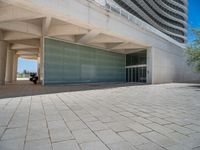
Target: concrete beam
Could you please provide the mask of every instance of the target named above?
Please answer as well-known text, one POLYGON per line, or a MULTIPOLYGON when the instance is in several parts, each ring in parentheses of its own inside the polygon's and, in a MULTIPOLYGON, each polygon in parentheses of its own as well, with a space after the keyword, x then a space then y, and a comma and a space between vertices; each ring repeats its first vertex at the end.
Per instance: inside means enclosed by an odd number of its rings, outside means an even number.
POLYGON ((16 40, 10 41, 10 43, 17 44, 22 44, 32 46, 39 47, 40 45, 40 40, 38 39, 28 39, 26 40, 16 40))
POLYGON ((0 23, 0 29, 7 30, 9 30, 19 32, 26 33, 38 36, 41 36, 42 35, 41 32, 42 31, 40 26, 38 26, 34 24, 23 22, 2 22, 4 23, 0 23))
POLYGON ((79 43, 86 44, 90 42, 96 37, 100 34, 100 31, 96 30, 91 30, 91 31, 84 35, 79 36, 79 38, 77 35, 76 40, 76 42, 79 43))
POLYGON ((71 24, 67 24, 65 25, 55 25, 50 27, 49 29, 48 36, 52 36, 63 35, 79 35, 88 33, 88 30, 71 24))
POLYGON ((106 49, 112 49, 122 44, 125 44, 121 42, 119 43, 106 43, 105 46, 106 44, 106 49))
POLYGON ((34 55, 38 55, 38 52, 36 50, 35 52, 29 51, 31 52, 27 51, 17 51, 16 54, 20 56, 23 55, 30 55, 28 56, 34 55))
POLYGON ((20 58, 29 59, 33 60, 37 60, 38 58, 38 56, 37 55, 33 55, 31 56, 20 56, 20 58))
MULTIPOLYGON (((35 52, 39 53, 39 50, 37 49, 27 49, 25 50, 19 50, 15 51, 16 53, 19 52, 31 52, 35 53, 35 52)), ((13 51, 14 51, 14 50, 13 49, 13 51)))
POLYGON ((112 47, 111 49, 115 50, 124 49, 136 49, 147 48, 144 46, 133 43, 122 43, 118 45, 112 47))
POLYGON ((47 35, 48 33, 48 31, 50 27, 52 18, 50 17, 45 17, 43 20, 42 29, 43 35, 47 35))
POLYGON ((76 39, 74 35, 58 35, 60 36, 55 36, 57 40, 58 39, 66 41, 75 42, 75 38, 76 39))
POLYGON ((21 40, 34 39, 39 38, 39 36, 29 34, 20 32, 11 31, 8 31, 4 32, 4 38, 3 39, 7 41, 21 40))
POLYGON ((107 49, 106 44, 102 43, 90 43, 89 45, 93 46, 97 48, 107 49))
POLYGON ((123 40, 115 37, 103 34, 99 34, 99 35, 89 42, 92 43, 119 43, 123 42, 123 40))
POLYGON ((5 7, 0 7, 0 22, 15 21, 20 21, 30 19, 40 18, 44 16, 45 15, 42 15, 38 13, 33 12, 28 10, 13 6, 10 5, 5 7))
POLYGON ((10 49, 14 50, 18 50, 31 49, 38 49, 40 48, 36 46, 32 46, 23 44, 12 44, 10 48, 10 49))

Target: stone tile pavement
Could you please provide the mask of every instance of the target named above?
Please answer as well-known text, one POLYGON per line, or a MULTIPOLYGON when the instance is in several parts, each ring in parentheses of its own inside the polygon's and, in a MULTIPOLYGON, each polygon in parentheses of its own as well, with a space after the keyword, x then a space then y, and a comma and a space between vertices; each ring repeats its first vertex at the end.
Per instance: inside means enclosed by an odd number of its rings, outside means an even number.
MULTIPOLYGON (((0 97, 4 97, 4 93, 6 98, 0 98, 0 150, 200 150, 200 85, 188 84, 164 84, 161 85, 120 86, 111 88, 104 88, 85 90, 83 86, 79 87, 81 91, 75 91, 71 92, 67 91, 51 92, 36 94, 26 94, 26 88, 20 87, 22 95, 17 97, 8 97, 8 92, 19 92, 19 89, 9 91, 9 87, 0 87, 5 93, 0 92, 0 97), (23 96, 23 91, 26 96, 23 96)), ((71 88, 67 87, 68 91, 71 88)))

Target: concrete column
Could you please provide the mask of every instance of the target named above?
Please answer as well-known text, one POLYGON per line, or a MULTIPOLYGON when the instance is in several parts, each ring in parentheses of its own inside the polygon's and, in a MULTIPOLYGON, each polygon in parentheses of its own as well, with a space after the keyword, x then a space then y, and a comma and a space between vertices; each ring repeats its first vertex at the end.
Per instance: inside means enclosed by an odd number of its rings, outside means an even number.
POLYGON ((42 37, 40 41, 40 52, 39 56, 40 60, 40 64, 39 65, 41 66, 37 67, 41 70, 38 72, 40 79, 40 80, 44 86, 44 37, 42 37))
POLYGON ((8 49, 7 52, 7 57, 6 70, 6 74, 5 81, 9 83, 12 82, 13 77, 12 73, 13 75, 13 63, 14 55, 14 51, 8 49))
POLYGON ((17 71, 18 61, 18 57, 15 52, 13 59, 14 57, 13 62, 13 68, 12 81, 16 81, 17 79, 17 71))
POLYGON ((4 41, 0 41, 0 85, 4 85, 5 83, 5 78, 6 70, 6 66, 7 52, 7 43, 4 41))
POLYGON ((153 61, 152 56, 153 58, 153 52, 152 48, 148 48, 147 51, 147 83, 149 84, 153 84, 153 75, 152 77, 153 69, 153 61))
POLYGON ((37 72, 39 80, 41 81, 40 70, 40 57, 38 57, 37 62, 37 72))

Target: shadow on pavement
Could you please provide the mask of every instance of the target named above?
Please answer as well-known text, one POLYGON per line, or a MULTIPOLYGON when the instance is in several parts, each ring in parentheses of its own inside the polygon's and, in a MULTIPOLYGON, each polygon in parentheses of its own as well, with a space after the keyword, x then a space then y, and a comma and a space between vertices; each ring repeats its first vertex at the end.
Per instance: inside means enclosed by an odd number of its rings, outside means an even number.
POLYGON ((188 87, 196 88, 200 89, 200 85, 192 85, 188 87))
POLYGON ((135 83, 102 83, 84 84, 65 85, 49 85, 43 86, 39 84, 35 85, 31 83, 28 81, 19 81, 14 84, 8 84, 4 86, 0 86, 0 99, 4 98, 8 98, 25 96, 29 96, 47 94, 60 93, 65 92, 82 91, 93 90, 108 89, 120 87, 137 86, 141 85, 145 85, 147 84, 135 83))

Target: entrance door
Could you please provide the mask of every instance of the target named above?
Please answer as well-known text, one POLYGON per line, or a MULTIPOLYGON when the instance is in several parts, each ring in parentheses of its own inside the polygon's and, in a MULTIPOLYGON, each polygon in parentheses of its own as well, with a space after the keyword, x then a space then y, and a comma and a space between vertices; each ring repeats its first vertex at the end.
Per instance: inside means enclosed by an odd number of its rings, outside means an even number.
POLYGON ((146 68, 148 67, 144 66, 132 66, 130 67, 126 67, 126 81, 129 82, 137 82, 146 83, 146 71, 147 69, 146 68))
POLYGON ((147 63, 146 50, 141 51, 136 53, 128 54, 126 56, 126 81, 129 82, 137 82, 146 83, 147 81, 147 63))

